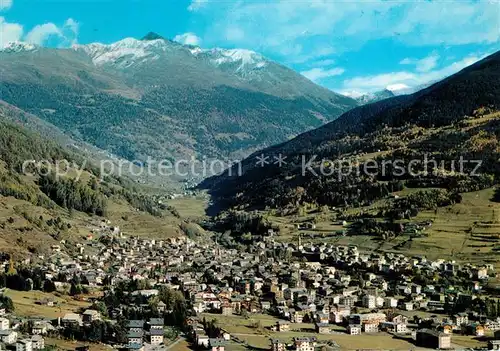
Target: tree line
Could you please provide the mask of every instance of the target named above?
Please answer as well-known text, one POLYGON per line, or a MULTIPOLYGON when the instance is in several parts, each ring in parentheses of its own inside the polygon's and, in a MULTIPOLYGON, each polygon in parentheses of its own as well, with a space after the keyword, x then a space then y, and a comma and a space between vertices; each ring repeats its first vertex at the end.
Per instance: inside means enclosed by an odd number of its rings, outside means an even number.
POLYGON ((76 180, 57 177, 52 174, 41 175, 38 182, 41 191, 56 203, 61 206, 68 209, 75 210, 104 217, 106 210, 106 199, 97 191, 92 189, 87 185, 76 180))

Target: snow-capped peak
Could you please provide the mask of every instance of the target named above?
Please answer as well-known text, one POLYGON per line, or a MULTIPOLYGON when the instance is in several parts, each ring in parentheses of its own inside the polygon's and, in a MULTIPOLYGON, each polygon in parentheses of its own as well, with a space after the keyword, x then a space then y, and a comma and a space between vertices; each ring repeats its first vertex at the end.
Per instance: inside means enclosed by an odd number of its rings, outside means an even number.
POLYGON ((189 51, 195 56, 199 54, 204 52, 204 50, 197 46, 194 46, 190 47, 189 51))
POLYGON ((221 65, 231 63, 238 63, 241 65, 237 68, 240 70, 246 67, 257 68, 261 68, 267 65, 266 59, 261 55, 253 51, 245 49, 224 49, 216 48, 207 51, 214 57, 210 60, 217 65, 221 65))
POLYGON ((94 64, 99 65, 104 65, 109 64, 121 68, 126 68, 140 64, 150 62, 158 59, 168 52, 182 52, 186 54, 191 54, 194 58, 202 60, 222 69, 227 69, 244 76, 252 75, 258 69, 265 67, 269 61, 259 54, 253 51, 244 49, 223 49, 219 48, 209 49, 204 49, 197 46, 189 45, 185 45, 165 39, 154 33, 150 33, 142 41, 134 38, 127 38, 111 44, 93 43, 85 45, 74 45, 73 50, 82 51, 91 57, 94 64))
POLYGON ((409 95, 424 89, 430 86, 438 81, 439 80, 433 80, 428 82, 413 86, 408 86, 404 84, 397 84, 389 86, 386 89, 391 91, 394 95, 409 95))
POLYGON ((352 98, 362 105, 378 101, 389 98, 395 96, 395 95, 392 91, 388 89, 383 90, 374 92, 362 93, 356 90, 348 91, 343 92, 344 95, 352 98))
POLYGON ((24 42, 16 41, 11 41, 6 44, 3 48, 0 48, 0 51, 9 52, 33 51, 37 49, 36 45, 24 42))
POLYGON ((111 44, 93 43, 86 45, 74 45, 73 49, 78 50, 82 50, 88 54, 96 65, 115 64, 121 67, 128 67, 138 62, 143 62, 146 60, 154 60, 158 59, 161 52, 167 51, 168 45, 166 41, 162 39, 150 40, 138 40, 134 38, 127 38, 111 44))
POLYGON ((352 90, 350 91, 342 91, 341 94, 345 96, 350 97, 354 99, 360 98, 361 97, 367 94, 356 90, 352 90))
POLYGON ((396 83, 398 84, 387 85, 386 90, 390 91, 395 94, 398 95, 403 91, 407 91, 407 90, 411 89, 408 85, 400 83, 396 83))

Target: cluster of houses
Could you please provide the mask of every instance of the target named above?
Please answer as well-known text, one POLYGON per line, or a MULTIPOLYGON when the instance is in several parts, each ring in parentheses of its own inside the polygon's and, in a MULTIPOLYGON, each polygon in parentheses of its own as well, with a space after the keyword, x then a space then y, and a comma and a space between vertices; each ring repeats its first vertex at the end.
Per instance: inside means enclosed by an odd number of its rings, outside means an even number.
POLYGON ((128 332, 127 336, 128 342, 127 348, 130 350, 144 350, 144 343, 145 341, 152 345, 161 345, 164 341, 164 322, 163 318, 151 318, 146 322, 143 320, 130 320, 128 324, 128 332))
POLYGON ((24 351, 41 350, 45 348, 45 341, 44 336, 48 330, 40 327, 46 322, 42 321, 34 321, 31 329, 26 334, 20 331, 20 326, 24 321, 5 314, 0 315, 0 350, 5 350, 6 348, 15 349, 17 351, 24 351))
POLYGON ((58 330, 73 325, 83 326, 101 318, 99 311, 88 309, 81 314, 75 313, 66 313, 61 317, 54 319, 38 317, 30 318, 18 317, 13 314, 6 313, 4 309, 0 309, 0 350, 11 349, 15 347, 16 351, 23 351, 40 350, 45 349, 45 337, 50 334, 56 335, 58 330))
MULTIPOLYGON (((500 330, 499 320, 488 320, 476 311, 457 314, 452 317, 433 317, 426 320, 410 320, 403 313, 409 315, 418 310, 442 315, 445 305, 459 300, 472 301, 479 296, 483 284, 494 268, 490 266, 479 267, 441 260, 431 261, 423 257, 410 258, 395 254, 361 254, 355 246, 303 245, 284 244, 269 241, 256 243, 257 253, 248 254, 230 250, 220 253, 220 247, 199 260, 207 269, 198 276, 209 276, 213 284, 197 283, 196 274, 181 274, 171 279, 183 287, 190 298, 197 313, 210 312, 224 315, 241 314, 242 309, 252 313, 270 313, 281 318, 271 329, 278 332, 288 330, 296 323, 314 323, 317 334, 329 334, 339 332, 335 325, 345 326, 345 332, 352 335, 367 333, 387 332, 399 334, 412 334, 417 344, 427 347, 444 348, 451 343, 451 333, 459 331, 468 335, 481 337, 488 331, 500 330), (438 275, 464 277, 467 285, 450 286, 433 280, 433 284, 421 285, 414 282, 413 272, 431 277, 438 275), (290 250, 293 255, 307 259, 288 261, 280 260, 269 254, 279 250, 290 250), (427 328, 420 328, 421 323, 426 322, 427 328)), ((271 349, 281 349, 281 344, 275 340, 271 349)))
POLYGON ((296 351, 312 351, 316 350, 317 343, 317 339, 314 337, 294 337, 291 346, 278 339, 274 338, 270 338, 271 346, 271 351, 284 351, 288 349, 292 349, 296 351))
MULTIPOLYGON (((469 310, 451 317, 431 318, 421 327, 422 321, 406 318, 414 309, 442 315, 446 306, 459 301, 473 302, 482 293, 482 285, 494 271, 492 266, 463 265, 442 259, 434 260, 391 253, 362 253, 354 246, 336 246, 329 244, 281 243, 270 236, 255 242, 248 252, 225 248, 213 242, 197 242, 184 237, 157 240, 126 237, 115 227, 104 221, 91 228, 85 244, 63 242, 53 247, 51 255, 41 258, 37 265, 45 274, 45 279, 52 279, 58 289, 67 291, 69 283, 56 280, 60 276, 81 275, 89 287, 101 288, 130 280, 142 281, 150 288, 133 292, 145 298, 152 298, 158 294, 157 286, 162 285, 181 290, 190 301, 196 314, 207 312, 229 315, 247 313, 269 313, 280 319, 272 329, 276 332, 291 330, 294 324, 313 323, 317 334, 331 334, 339 331, 339 326, 344 327, 343 332, 353 335, 383 332, 414 335, 416 344, 433 348, 446 348, 454 331, 460 330, 474 336, 481 336, 487 331, 500 330, 500 320, 488 320, 476 311, 469 310), (443 276, 460 278, 467 283, 452 285, 435 278, 443 276), (427 283, 419 283, 413 278, 417 275, 426 278, 427 283)), ((145 343, 163 344, 163 321, 152 319, 148 321, 129 321, 128 347, 132 350, 141 350, 145 343)), ((192 334, 196 344, 219 351, 223 350, 229 341, 228 337, 209 338, 200 324, 192 323, 192 334)), ((89 310, 81 315, 69 314, 62 317, 60 323, 85 323, 102 317, 95 311, 89 310)), ((293 347, 301 351, 312 350, 317 342, 315 338, 294 338, 293 347)), ((273 338, 271 350, 283 350, 284 344, 273 338)), ((7 328, 0 331, 2 340, 13 341, 7 328)), ((31 345, 37 345, 31 336, 31 345)))
POLYGON ((225 351, 228 346, 229 342, 231 338, 230 334, 222 331, 221 334, 216 337, 210 337, 207 332, 203 324, 196 318, 188 318, 187 322, 189 335, 193 341, 194 347, 208 349, 212 351, 225 351))

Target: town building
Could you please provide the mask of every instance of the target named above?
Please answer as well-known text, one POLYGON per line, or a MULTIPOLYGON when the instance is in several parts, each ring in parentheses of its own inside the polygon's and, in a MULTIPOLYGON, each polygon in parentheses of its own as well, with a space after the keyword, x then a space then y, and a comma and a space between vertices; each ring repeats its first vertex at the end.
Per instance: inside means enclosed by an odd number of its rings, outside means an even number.
POLYGON ((31 339, 22 339, 16 341, 16 351, 33 351, 33 345, 31 339))
POLYGON ((286 344, 278 339, 273 339, 275 338, 271 339, 270 338, 271 346, 271 351, 285 351, 286 349, 286 344))
POLYGON ((327 323, 315 323, 315 327, 316 333, 321 334, 330 334, 331 330, 331 328, 329 324, 327 323))
POLYGON ((32 346, 33 350, 43 350, 45 347, 45 342, 44 338, 40 335, 33 335, 31 338, 32 346))
POLYGON ((282 320, 280 320, 276 322, 276 330, 279 332, 285 332, 290 330, 290 323, 286 321, 282 320))
POLYGON ((359 335, 362 333, 362 329, 361 325, 357 324, 350 324, 347 328, 347 330, 348 334, 353 335, 359 335))
POLYGON ((16 342, 17 338, 17 332, 9 329, 10 330, 0 330, 0 339, 3 343, 8 344, 13 344, 16 342))
POLYGON ((164 341, 164 330, 162 329, 150 329, 149 334, 148 332, 149 338, 149 342, 153 345, 158 345, 163 343, 164 341))
POLYGON ((488 350, 495 351, 496 351, 500 350, 500 340, 490 340, 488 343, 488 350))
POLYGON ((295 351, 314 351, 317 344, 317 339, 314 337, 296 337, 294 338, 293 339, 293 346, 295 349, 295 351))
POLYGON ((209 341, 209 347, 211 351, 225 351, 226 344, 227 344, 226 340, 225 340, 221 338, 211 338, 209 341))
POLYGON ((435 330, 426 329, 422 329, 417 331, 416 338, 416 342, 417 346, 425 347, 435 349, 447 349, 451 348, 451 336, 443 333, 441 333, 435 330))
POLYGON ((82 315, 82 321, 85 323, 91 323, 97 320, 100 320, 101 317, 99 312, 95 310, 89 309, 87 310, 85 310, 82 315))
POLYGON ((0 330, 8 330, 10 327, 10 323, 9 319, 1 317, 0 320, 0 330))
POLYGON ((143 330, 137 331, 129 330, 128 335, 127 333, 128 344, 131 345, 142 345, 143 343, 144 334, 143 330))
POLYGON ((377 306, 376 296, 372 295, 365 295, 364 297, 363 295, 362 303, 363 307, 365 307, 371 309, 375 309, 377 306))

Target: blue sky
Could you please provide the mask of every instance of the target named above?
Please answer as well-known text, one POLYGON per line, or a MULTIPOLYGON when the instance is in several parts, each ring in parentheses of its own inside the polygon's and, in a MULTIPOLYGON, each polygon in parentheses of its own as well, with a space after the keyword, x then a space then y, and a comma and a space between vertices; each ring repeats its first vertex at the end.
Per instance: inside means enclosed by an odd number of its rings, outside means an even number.
POLYGON ((8 41, 19 40, 47 46, 68 47, 75 43, 84 44, 92 42, 112 43, 126 37, 140 38, 150 30, 180 42, 198 45, 204 48, 218 47, 252 49, 299 72, 312 80, 333 90, 349 94, 369 92, 391 87, 415 86, 443 78, 499 49, 500 21, 500 0, 471 1, 467 0, 445 1, 412 0, 402 1, 376 0, 277 0, 273 1, 257 0, 247 1, 223 0, 0 0, 0 45, 5 45, 8 41))

